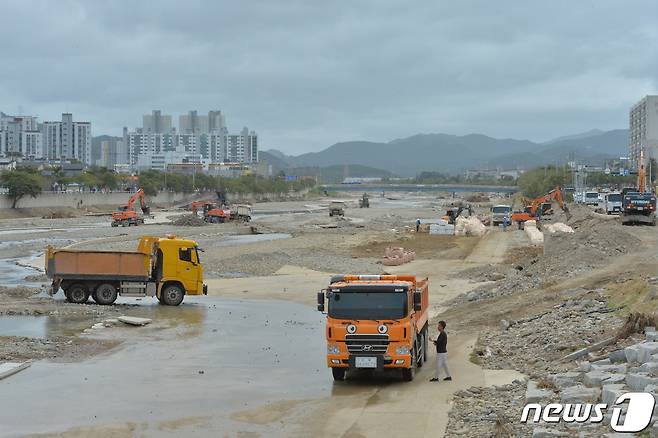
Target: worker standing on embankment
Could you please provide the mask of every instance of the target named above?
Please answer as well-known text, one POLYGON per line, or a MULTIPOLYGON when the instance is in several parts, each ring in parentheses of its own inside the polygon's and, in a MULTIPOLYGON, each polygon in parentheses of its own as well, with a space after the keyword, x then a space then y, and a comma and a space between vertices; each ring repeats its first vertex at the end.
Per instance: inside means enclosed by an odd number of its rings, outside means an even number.
POLYGON ((442 368, 446 375, 446 377, 442 380, 447 381, 452 380, 447 364, 447 335, 445 331, 446 324, 445 321, 439 321, 437 328, 439 332, 437 339, 433 341, 436 347, 437 354, 436 359, 436 366, 435 377, 429 380, 435 382, 440 380, 440 372, 442 368))

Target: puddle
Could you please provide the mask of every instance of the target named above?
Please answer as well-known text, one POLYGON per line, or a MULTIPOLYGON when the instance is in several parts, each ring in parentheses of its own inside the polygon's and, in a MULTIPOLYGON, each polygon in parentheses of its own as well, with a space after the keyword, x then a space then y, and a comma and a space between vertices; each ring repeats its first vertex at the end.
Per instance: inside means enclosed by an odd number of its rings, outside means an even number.
POLYGON ((47 282, 42 282, 26 281, 24 277, 41 274, 42 272, 30 267, 24 266, 16 264, 23 259, 0 259, 0 286, 22 286, 39 288, 47 282))
POLYGON ((70 336, 78 334, 89 325, 89 317, 82 315, 78 317, 69 315, 65 317, 63 316, 19 316, 0 316, 0 336, 13 336, 35 338, 49 338, 61 336, 70 336))
MULTIPOLYGON (((224 300, 217 297, 188 297, 181 307, 168 309, 171 315, 182 312, 193 320, 183 322, 199 327, 199 336, 176 336, 177 330, 168 330, 134 340, 128 338, 122 347, 110 354, 98 356, 82 362, 62 364, 39 361, 26 370, 0 383, 0 392, 9 403, 3 403, 0 412, 0 424, 14 435, 55 432, 78 426, 135 422, 153 425, 170 420, 173 408, 177 417, 206 416, 212 417, 213 426, 232 436, 246 426, 230 418, 233 413, 253 409, 280 400, 302 400, 330 395, 333 384, 325 364, 324 318, 314 309, 299 304, 271 301, 242 301, 224 300), (66 415, 35 418, 34 413, 52 411, 53 395, 73 406, 103 406, 91 413, 84 409, 69 410, 66 415), (203 315, 200 321, 195 321, 194 313, 203 315)), ((162 307, 155 304, 152 309, 157 318, 163 318, 162 307)), ((274 436, 264 424, 263 436, 274 436)), ((157 430, 147 436, 159 436, 157 430)))

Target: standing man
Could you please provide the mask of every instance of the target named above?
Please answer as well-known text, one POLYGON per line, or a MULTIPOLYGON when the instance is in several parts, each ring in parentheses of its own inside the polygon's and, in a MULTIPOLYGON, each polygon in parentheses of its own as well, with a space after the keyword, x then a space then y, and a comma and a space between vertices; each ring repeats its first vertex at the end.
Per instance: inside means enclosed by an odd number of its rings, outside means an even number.
POLYGON ((447 364, 447 334, 445 333, 446 321, 439 321, 437 328, 439 333, 436 340, 433 341, 436 347, 436 368, 435 377, 429 380, 432 382, 437 382, 440 378, 440 371, 442 368, 446 375, 446 377, 442 380, 447 381, 452 380, 447 364))
POLYGON ((419 231, 420 226, 421 224, 421 220, 418 218, 416 221, 416 233, 420 232, 419 231))

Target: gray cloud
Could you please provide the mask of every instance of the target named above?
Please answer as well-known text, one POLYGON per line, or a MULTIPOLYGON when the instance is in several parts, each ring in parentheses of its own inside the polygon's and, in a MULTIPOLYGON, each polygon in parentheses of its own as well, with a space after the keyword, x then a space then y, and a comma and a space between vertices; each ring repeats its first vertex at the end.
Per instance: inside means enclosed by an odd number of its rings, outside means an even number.
POLYGON ((2 44, 0 76, 0 111, 36 113, 43 119, 56 119, 63 110, 93 122, 95 134, 119 134, 123 125, 133 127, 141 124, 141 115, 156 107, 174 115, 191 110, 223 109, 232 131, 247 125, 261 134, 261 144, 291 153, 318 150, 337 141, 356 139, 388 140, 421 132, 483 133, 495 136, 540 140, 592 128, 611 129, 626 126, 628 107, 645 94, 658 93, 658 3, 648 1, 458 2, 324 1, 131 1, 18 1, 3 1, 0 25, 2 44))

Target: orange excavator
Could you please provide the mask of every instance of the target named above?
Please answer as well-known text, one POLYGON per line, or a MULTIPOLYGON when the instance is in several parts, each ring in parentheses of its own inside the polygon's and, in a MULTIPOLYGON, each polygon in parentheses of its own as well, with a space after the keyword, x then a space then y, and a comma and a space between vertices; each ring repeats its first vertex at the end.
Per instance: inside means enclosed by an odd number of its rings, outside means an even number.
POLYGON ((127 204, 119 206, 118 210, 112 213, 112 220, 111 227, 126 226, 136 226, 144 223, 144 217, 136 212, 134 208, 135 202, 140 201, 140 207, 144 215, 150 215, 150 209, 146 204, 144 190, 141 188, 129 198, 127 204))
POLYGON ((545 195, 528 201, 526 206, 523 211, 512 212, 511 221, 517 223, 519 229, 523 229, 523 224, 528 220, 539 220, 544 212, 547 204, 550 209, 550 203, 553 201, 557 202, 560 207, 567 215, 567 220, 571 218, 571 215, 565 202, 562 193, 561 188, 558 186, 545 195))
POLYGON ((200 211, 202 211, 204 221, 212 223, 223 223, 230 220, 231 214, 230 210, 219 207, 215 202, 208 200, 198 201, 192 202, 191 207, 192 213, 196 215, 200 211))

